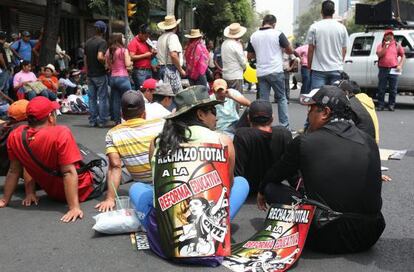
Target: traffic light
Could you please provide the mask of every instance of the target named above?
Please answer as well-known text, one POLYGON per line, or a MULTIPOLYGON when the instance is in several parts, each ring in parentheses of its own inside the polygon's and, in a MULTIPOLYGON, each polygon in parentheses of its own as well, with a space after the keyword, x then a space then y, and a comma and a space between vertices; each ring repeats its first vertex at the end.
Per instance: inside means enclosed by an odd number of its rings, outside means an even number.
POLYGON ((133 15, 137 12, 136 9, 136 5, 138 4, 134 3, 128 2, 127 7, 127 15, 129 18, 133 17, 133 15))

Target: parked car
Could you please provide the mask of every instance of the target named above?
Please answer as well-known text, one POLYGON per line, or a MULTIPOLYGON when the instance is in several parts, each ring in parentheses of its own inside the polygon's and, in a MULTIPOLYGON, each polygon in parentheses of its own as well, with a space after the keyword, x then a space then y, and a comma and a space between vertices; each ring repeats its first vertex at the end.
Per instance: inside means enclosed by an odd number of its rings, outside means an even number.
MULTIPOLYGON (((378 83, 378 58, 376 54, 377 45, 382 42, 384 30, 374 30, 376 31, 354 33, 350 35, 349 43, 347 53, 344 62, 344 71, 349 75, 351 79, 355 81, 364 89, 371 92, 377 89, 378 83)), ((404 48, 406 59, 402 73, 399 78, 398 87, 398 92, 414 91, 414 30, 395 30, 394 35, 397 42, 404 48)))

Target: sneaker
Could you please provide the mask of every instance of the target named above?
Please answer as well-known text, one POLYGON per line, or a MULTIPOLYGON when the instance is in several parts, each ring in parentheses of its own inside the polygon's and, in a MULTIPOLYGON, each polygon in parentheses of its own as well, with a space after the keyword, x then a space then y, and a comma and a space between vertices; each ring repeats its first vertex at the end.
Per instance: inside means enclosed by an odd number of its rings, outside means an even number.
POLYGON ((98 127, 101 128, 111 128, 115 126, 115 122, 113 121, 107 121, 107 122, 102 124, 98 124, 98 127))
POLYGON ((89 123, 89 127, 97 127, 97 123, 89 123))
POLYGON ((376 106, 376 111, 383 111, 384 110, 384 106, 378 106, 377 108, 376 106))
POLYGON ((393 105, 389 105, 388 108, 389 111, 395 111, 395 106, 393 105))

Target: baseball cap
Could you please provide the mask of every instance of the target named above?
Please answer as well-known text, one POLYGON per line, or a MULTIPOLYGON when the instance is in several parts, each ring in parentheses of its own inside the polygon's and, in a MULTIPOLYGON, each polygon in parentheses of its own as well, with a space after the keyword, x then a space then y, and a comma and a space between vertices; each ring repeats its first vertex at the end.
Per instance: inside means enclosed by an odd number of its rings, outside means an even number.
POLYGON ((52 112, 60 108, 60 104, 55 101, 51 101, 47 98, 42 96, 38 96, 29 101, 26 112, 27 113, 27 117, 32 117, 36 119, 37 120, 41 120, 45 118, 52 112))
POLYGON ((172 90, 171 85, 167 83, 164 83, 157 85, 156 89, 154 93, 156 95, 167 96, 171 97, 175 96, 175 95, 172 90))
POLYGON ((259 99, 252 102, 249 108, 249 113, 248 111, 250 121, 254 122, 255 123, 266 123, 272 118, 273 112, 271 103, 269 101, 261 99, 259 99))
POLYGON ((141 89, 156 89, 157 82, 158 81, 152 78, 149 78, 144 81, 142 87, 141 85, 141 89))
POLYGON ((121 107, 123 112, 127 112, 129 110, 138 110, 142 108, 145 108, 145 103, 143 95, 139 91, 129 90, 122 95, 121 102, 121 107))
POLYGON ((8 115, 9 117, 14 119, 17 121, 23 121, 27 119, 27 113, 26 115, 27 108, 29 101, 24 99, 21 99, 11 104, 9 108, 8 109, 8 115))
POLYGON ((394 35, 393 30, 391 29, 386 29, 384 33, 384 37, 385 36, 389 34, 394 35))
POLYGON ((81 71, 77 69, 73 69, 70 71, 70 75, 72 76, 76 76, 81 74, 81 71))
POLYGON ((216 79, 213 84, 213 90, 216 92, 221 89, 226 90, 228 86, 227 87, 227 82, 223 79, 216 79))
POLYGON ((99 29, 102 33, 105 33, 107 28, 106 23, 100 20, 99 20, 95 22, 94 26, 99 29))
POLYGON ((325 106, 329 108, 334 112, 347 112, 350 108, 350 103, 348 98, 342 89, 336 86, 325 85, 318 89, 314 89, 308 94, 303 94, 300 99, 302 104, 309 105, 315 104, 319 106, 325 106))
POLYGON ((22 36, 31 36, 30 32, 28 31, 23 31, 22 34, 22 36))

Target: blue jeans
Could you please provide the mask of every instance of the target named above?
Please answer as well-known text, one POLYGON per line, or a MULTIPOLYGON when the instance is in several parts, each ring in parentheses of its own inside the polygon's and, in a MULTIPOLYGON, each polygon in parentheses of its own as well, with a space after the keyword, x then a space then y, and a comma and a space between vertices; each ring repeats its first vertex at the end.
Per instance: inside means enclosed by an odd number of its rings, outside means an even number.
POLYGON ((260 98, 269 101, 270 92, 271 88, 274 90, 276 99, 278 104, 278 116, 280 125, 285 127, 289 127, 288 107, 287 100, 285 92, 285 76, 283 71, 279 73, 274 73, 267 75, 259 77, 258 78, 259 85, 260 89, 260 98))
POLYGON ((8 95, 9 81, 10 75, 8 71, 3 71, 1 72, 0 73, 0 91, 1 91, 7 95, 8 95))
POLYGON ((204 74, 205 75, 200 75, 196 80, 190 79, 189 80, 191 86, 196 85, 200 85, 208 87, 208 84, 206 75, 204 74))
MULTIPOLYGON (((147 183, 137 182, 130 187, 129 193, 131 201, 134 206, 141 224, 147 229, 148 216, 153 208, 154 193, 154 189, 152 185, 147 183)), ((235 177, 233 185, 231 189, 229 200, 230 206, 230 220, 233 220, 236 215, 245 201, 248 195, 249 191, 249 185, 246 179, 242 177, 235 177)))
POLYGON ((300 93, 302 94, 306 94, 310 92, 310 76, 309 69, 306 67, 308 66, 301 66, 301 70, 302 84, 300 93))
POLYGON ((44 90, 38 94, 37 95, 35 91, 30 91, 26 92, 25 96, 25 100, 26 99, 29 101, 37 96, 43 96, 47 98, 52 101, 55 101, 57 98, 56 94, 48 90, 44 90))
POLYGON ((388 103, 390 106, 394 106, 396 98, 398 82, 398 75, 394 75, 390 74, 390 68, 383 68, 379 67, 378 80, 378 97, 377 95, 379 107, 380 106, 384 106, 385 102, 384 100, 385 96, 385 93, 387 89, 387 84, 389 88, 389 99, 388 103))
POLYGON ((331 85, 336 81, 341 80, 342 76, 341 75, 341 71, 318 71, 312 70, 310 74, 311 80, 311 90, 314 89, 319 88, 325 85, 331 85))
POLYGON ((132 74, 132 79, 134 83, 134 89, 136 90, 140 90, 140 88, 145 80, 152 77, 152 71, 149 69, 142 69, 134 68, 132 74))
POLYGON ((110 83, 111 89, 111 96, 110 100, 112 112, 111 113, 112 120, 117 123, 121 123, 121 98, 124 92, 131 90, 131 84, 128 76, 124 76, 126 77, 111 77, 110 83))
POLYGON ((92 126, 99 124, 103 125, 107 122, 109 118, 108 95, 108 80, 106 75, 102 76, 94 77, 88 77, 88 84, 89 106, 90 115, 89 118, 89 124, 92 126))

